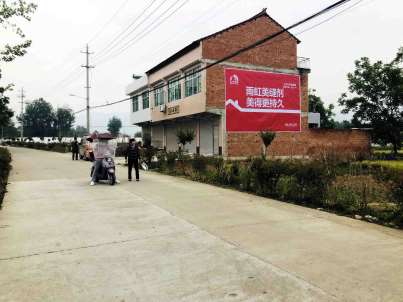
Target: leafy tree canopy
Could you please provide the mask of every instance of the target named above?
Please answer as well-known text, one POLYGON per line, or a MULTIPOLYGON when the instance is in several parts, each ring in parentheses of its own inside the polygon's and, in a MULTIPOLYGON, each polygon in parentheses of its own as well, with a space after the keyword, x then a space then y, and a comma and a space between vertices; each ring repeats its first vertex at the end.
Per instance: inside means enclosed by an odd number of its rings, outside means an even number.
POLYGON ((107 127, 108 131, 113 135, 111 136, 117 137, 119 133, 122 126, 122 123, 120 119, 114 116, 108 121, 107 127))
POLYGON ((55 124, 56 116, 53 109, 52 105, 48 102, 41 98, 26 105, 25 112, 22 117, 20 115, 18 118, 19 121, 24 123, 24 135, 30 137, 37 137, 54 136, 55 132, 55 124))
POLYGON ((57 128, 59 138, 62 137, 69 135, 71 131, 71 129, 74 123, 75 119, 74 113, 73 113, 72 109, 65 107, 67 108, 58 108, 56 111, 55 127, 57 128))
POLYGON ((403 128, 403 72, 400 65, 403 59, 403 48, 401 48, 392 62, 384 64, 381 60, 372 64, 367 56, 355 61, 355 71, 347 75, 349 83, 348 89, 351 94, 343 93, 338 102, 345 108, 341 112, 346 113, 353 112, 353 124, 360 124, 365 127, 369 127, 373 128, 373 134, 376 141, 385 143, 392 143, 395 154, 401 146, 401 142, 400 133, 403 128))
POLYGON ((192 129, 188 129, 184 130, 183 129, 179 129, 176 134, 178 143, 179 143, 184 147, 187 143, 191 143, 194 139, 195 137, 195 133, 192 129))
POLYGON ((11 123, 11 118, 12 118, 14 114, 12 110, 8 107, 9 102, 9 98, 3 94, 4 90, 4 88, 0 87, 0 127, 5 127, 10 125, 11 123))
POLYGON ((10 30, 23 40, 17 44, 11 45, 7 43, 1 47, 0 52, 0 61, 10 62, 14 60, 17 56, 22 56, 26 53, 26 49, 31 45, 32 41, 25 39, 26 37, 24 33, 21 28, 17 25, 16 20, 21 18, 30 21, 32 15, 36 9, 37 5, 23 0, 16 0, 12 1, 4 0, 0 0, 0 24, 2 28, 6 30, 10 30))
POLYGON ((328 104, 330 105, 326 108, 320 96, 317 96, 315 90, 310 90, 309 93, 309 112, 313 112, 320 113, 320 127, 323 128, 327 128, 331 129, 336 127, 336 124, 334 118, 335 114, 333 110, 334 110, 334 105, 332 104, 328 104))
MULTIPOLYGON (((6 42, 0 44, 0 62, 12 62, 17 56, 22 56, 26 53, 26 49, 31 45, 31 40, 24 40, 25 36, 21 28, 16 23, 18 19, 24 19, 30 21, 31 16, 37 7, 35 4, 20 0, 9 1, 7 0, 0 0, 0 36, 4 35, 4 31, 10 30, 23 40, 19 43, 12 45, 6 42)), ((12 89, 13 85, 10 84, 0 88, 0 126, 5 127, 10 125, 13 112, 8 106, 9 102, 9 98, 3 95, 8 90, 12 89)), ((2 76, 1 69, 0 70, 0 81, 2 76)))

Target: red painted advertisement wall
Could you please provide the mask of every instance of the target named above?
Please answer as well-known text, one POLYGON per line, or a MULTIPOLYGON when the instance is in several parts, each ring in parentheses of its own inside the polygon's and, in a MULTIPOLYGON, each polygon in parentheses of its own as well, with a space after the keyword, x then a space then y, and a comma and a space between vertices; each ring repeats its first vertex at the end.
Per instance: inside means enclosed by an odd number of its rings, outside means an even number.
POLYGON ((239 69, 225 68, 225 84, 226 128, 228 132, 274 131, 278 131, 297 132, 301 131, 301 111, 300 88, 300 79, 298 75, 265 72, 239 69))

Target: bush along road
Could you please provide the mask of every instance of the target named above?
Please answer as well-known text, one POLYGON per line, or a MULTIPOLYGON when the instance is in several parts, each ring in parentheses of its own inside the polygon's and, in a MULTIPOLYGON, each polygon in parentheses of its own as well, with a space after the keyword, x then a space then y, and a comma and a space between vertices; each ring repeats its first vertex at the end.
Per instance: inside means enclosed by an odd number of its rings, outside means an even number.
POLYGON ((225 161, 221 158, 210 158, 199 156, 190 157, 176 152, 158 153, 158 162, 152 166, 157 171, 165 174, 181 176, 197 181, 223 186, 230 187, 262 196, 274 198, 279 200, 319 209, 397 228, 403 226, 403 174, 401 170, 390 168, 380 165, 365 162, 343 161, 335 159, 291 160, 281 160, 257 158, 240 161, 225 161))
POLYGON ((6 190, 7 182, 9 173, 11 169, 11 155, 7 148, 0 147, 0 209, 1 207, 6 190))

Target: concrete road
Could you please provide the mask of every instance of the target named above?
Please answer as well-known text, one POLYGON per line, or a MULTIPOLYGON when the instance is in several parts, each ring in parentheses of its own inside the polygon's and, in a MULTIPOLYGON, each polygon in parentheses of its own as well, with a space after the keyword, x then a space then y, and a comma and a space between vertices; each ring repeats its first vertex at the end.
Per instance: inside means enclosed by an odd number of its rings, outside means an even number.
POLYGON ((108 185, 89 186, 89 163, 72 161, 68 155, 10 147, 13 155, 13 169, 3 209, 0 213, 0 301, 236 301, 403 301, 403 232, 321 212, 233 191, 152 173, 142 173, 140 183, 126 181, 126 171, 122 168, 117 172, 123 183, 112 187, 108 185))

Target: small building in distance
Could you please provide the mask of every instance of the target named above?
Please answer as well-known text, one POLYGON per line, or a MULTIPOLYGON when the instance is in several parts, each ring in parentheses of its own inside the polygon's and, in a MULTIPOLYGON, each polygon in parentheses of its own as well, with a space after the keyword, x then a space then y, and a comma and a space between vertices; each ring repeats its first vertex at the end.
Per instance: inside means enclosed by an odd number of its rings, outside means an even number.
POLYGON ((281 25, 268 15, 265 9, 253 17, 193 42, 149 70, 127 87, 126 93, 132 97, 130 107, 132 124, 142 127, 143 133, 150 133, 153 146, 170 151, 178 150, 177 133, 178 129, 193 129, 196 138, 186 148, 189 152, 207 155, 221 155, 232 158, 255 156, 262 154, 262 144, 259 131, 273 131, 278 134, 269 149, 269 154, 276 156, 307 156, 326 150, 349 152, 353 154, 370 152, 369 133, 359 130, 343 130, 309 129, 308 124, 308 76, 310 72, 309 59, 297 57, 297 46, 300 42, 295 36, 286 31, 275 38, 206 69, 205 68, 244 47, 284 29, 281 25))

